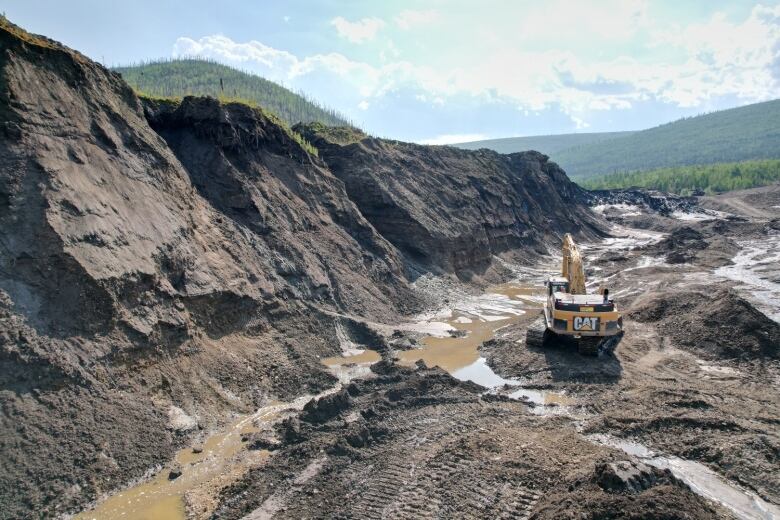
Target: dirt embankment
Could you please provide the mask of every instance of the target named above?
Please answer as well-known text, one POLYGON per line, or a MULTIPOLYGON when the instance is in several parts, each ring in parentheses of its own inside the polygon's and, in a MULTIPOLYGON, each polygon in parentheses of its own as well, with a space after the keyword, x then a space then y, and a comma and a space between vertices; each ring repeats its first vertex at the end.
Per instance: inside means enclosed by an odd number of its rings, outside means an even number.
POLYGON ((470 271, 482 272, 496 254, 512 252, 528 262, 534 253, 547 254, 547 244, 555 242, 567 231, 584 238, 603 236, 602 224, 586 207, 588 199, 586 192, 570 181, 562 170, 546 156, 535 151, 503 155, 487 150, 468 151, 445 146, 431 147, 354 135, 345 141, 342 134, 316 125, 295 127, 317 147, 334 174, 344 181, 348 193, 375 228, 413 262, 426 269, 462 272, 467 278, 470 271))
POLYGON ((705 359, 713 361, 744 360, 780 360, 780 325, 763 314, 732 290, 690 289, 677 292, 649 292, 636 300, 626 315, 634 320, 643 323, 652 323, 669 337, 675 345, 705 359))
POLYGON ((150 126, 140 101, 119 76, 63 47, 1 27, 0 74, 2 78, 0 154, 0 382, 2 449, 0 485, 0 517, 22 518, 34 511, 46 517, 69 511, 166 461, 186 436, 227 419, 231 412, 248 412, 270 400, 323 389, 334 382, 318 358, 341 353, 339 329, 350 332, 350 320, 336 319, 319 309, 393 317, 415 309, 416 299, 405 280, 402 258, 360 214, 337 179, 290 136, 260 112, 241 105, 222 105, 212 100, 187 99, 158 121, 172 147, 150 126))
POLYGON ((623 518, 716 518, 721 515, 667 473, 649 468, 617 451, 592 444, 565 425, 568 421, 532 416, 520 402, 482 396, 482 389, 474 384, 460 382, 438 369, 406 369, 382 363, 374 367, 375 378, 354 382, 340 393, 309 404, 300 419, 289 419, 277 429, 279 444, 268 463, 246 475, 241 481, 225 489, 214 518, 302 518, 427 518, 446 517, 469 518, 603 518, 607 515, 623 518))
MULTIPOLYGON (((397 235, 440 237, 421 244, 441 252, 443 238, 467 245, 442 254, 437 269, 485 272, 485 258, 473 245, 489 243, 491 253, 526 247, 541 249, 541 238, 564 229, 586 214, 576 187, 540 155, 523 155, 510 159, 371 141, 370 159, 395 165, 383 171, 411 190, 422 208, 416 213, 395 212, 392 226, 381 222, 322 160, 308 153, 291 134, 256 109, 189 97, 178 103, 141 101, 118 75, 53 41, 28 34, 4 21, 0 29, 0 362, 1 436, 4 456, 0 462, 0 511, 7 517, 25 517, 32 509, 47 517, 71 511, 163 462, 195 431, 212 427, 233 412, 248 412, 271 400, 320 390, 334 383, 318 359, 338 354, 356 328, 350 319, 333 317, 339 312, 388 321, 419 309, 422 302, 410 288, 408 266, 418 265, 414 250, 398 247, 397 235), (470 173, 440 191, 444 170, 467 165, 470 173), (536 202, 542 197, 567 206, 560 220, 536 202), (420 165, 435 162, 438 174, 428 182, 420 165), (464 210, 454 232, 438 214, 454 216, 464 210), (498 167, 502 173, 499 183, 490 180, 498 167), (414 152, 397 155, 396 148, 414 152)), ((587 234, 596 226, 588 217, 576 228, 587 234)))

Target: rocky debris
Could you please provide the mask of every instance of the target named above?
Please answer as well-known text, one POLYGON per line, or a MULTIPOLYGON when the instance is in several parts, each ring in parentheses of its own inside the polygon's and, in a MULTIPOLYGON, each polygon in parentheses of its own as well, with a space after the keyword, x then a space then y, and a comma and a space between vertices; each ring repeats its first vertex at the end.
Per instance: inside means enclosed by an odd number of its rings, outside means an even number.
POLYGON ((668 470, 664 471, 657 469, 635 460, 625 460, 599 464, 596 468, 595 478, 599 486, 607 492, 624 492, 636 494, 641 492, 661 483, 674 483, 675 479, 668 470))
POLYGON ((640 322, 657 324, 678 346, 706 359, 731 360, 780 359, 780 325, 759 311, 749 302, 730 289, 711 290, 700 288, 679 291, 650 292, 637 299, 628 311, 629 317, 640 322))
POLYGON ((656 250, 667 250, 666 261, 671 264, 685 263, 690 261, 695 258, 696 252, 707 248, 708 244, 701 233, 689 227, 683 227, 676 230, 655 245, 656 250))
POLYGON ((170 429, 178 433, 185 433, 197 429, 197 421, 188 415, 179 407, 171 405, 168 412, 169 421, 168 425, 170 429))
POLYGON ((697 197, 685 197, 653 190, 633 189, 601 190, 594 190, 586 192, 589 206, 610 205, 626 205, 639 207, 647 212, 668 216, 675 212, 693 213, 699 210, 697 197))
POLYGON ((418 334, 399 330, 395 330, 388 339, 388 345, 397 351, 402 351, 411 350, 419 347, 420 344, 417 338, 418 334))
POLYGON ((304 406, 301 420, 312 423, 320 423, 325 422, 337 416, 350 407, 352 399, 347 389, 343 389, 335 393, 327 395, 318 399, 312 399, 304 406))
POLYGON ((273 451, 279 448, 282 444, 280 440, 268 432, 252 432, 247 437, 247 444, 246 449, 251 450, 264 450, 273 451))
POLYGON ((296 126, 297 130, 316 146, 333 173, 343 181, 350 196, 373 226, 403 253, 410 264, 424 270, 456 272, 463 276, 482 271, 490 264, 492 256, 522 248, 526 257, 547 251, 547 244, 567 231, 585 237, 596 237, 601 231, 599 223, 584 207, 587 196, 583 190, 569 180, 557 165, 537 151, 503 155, 487 150, 470 151, 447 147, 432 147, 366 137, 343 144, 317 126, 296 126))
POLYGON ((704 267, 714 268, 730 264, 732 258, 739 249, 734 240, 725 236, 723 227, 716 223, 696 224, 696 228, 689 226, 684 226, 674 229, 667 237, 656 243, 646 246, 642 250, 654 256, 664 256, 667 263, 676 264, 694 263, 704 267))
POLYGON ((177 464, 174 464, 170 469, 168 475, 168 480, 174 480, 178 478, 182 475, 182 469, 181 465, 177 464))

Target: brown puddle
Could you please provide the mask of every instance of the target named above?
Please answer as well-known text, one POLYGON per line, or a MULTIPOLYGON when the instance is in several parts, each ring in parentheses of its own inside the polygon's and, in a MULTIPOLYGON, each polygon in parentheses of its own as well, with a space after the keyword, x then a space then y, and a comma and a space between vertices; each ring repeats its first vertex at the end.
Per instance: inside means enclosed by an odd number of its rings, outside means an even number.
POLYGON ((427 336, 422 340, 423 348, 401 352, 399 356, 401 364, 410 365, 421 359, 429 366, 438 366, 453 374, 478 362, 480 358, 478 349, 481 344, 493 337, 498 329, 518 321, 519 316, 529 311, 534 313, 539 307, 528 297, 543 294, 542 288, 524 286, 508 283, 489 288, 487 294, 506 296, 509 300, 496 310, 494 301, 487 299, 481 303, 478 297, 475 303, 466 307, 466 311, 456 309, 450 318, 442 320, 452 328, 460 332, 460 337, 443 337, 427 336), (487 308, 495 313, 485 320, 481 316, 487 308), (500 307, 506 308, 502 316, 500 307))
POLYGON ((320 361, 328 367, 342 366, 350 364, 355 364, 374 363, 380 360, 381 356, 375 351, 367 349, 358 354, 350 356, 340 356, 325 358, 320 361))
POLYGON ((240 417, 223 430, 208 437, 203 444, 201 453, 194 453, 191 446, 179 451, 175 457, 175 462, 181 465, 182 474, 174 480, 168 480, 170 470, 165 468, 150 480, 131 487, 107 498, 92 509, 74 516, 75 520, 111 520, 119 518, 129 520, 186 520, 184 495, 189 491, 199 489, 198 498, 207 500, 223 486, 247 471, 251 467, 262 463, 268 458, 269 452, 262 450, 244 450, 245 443, 241 440, 244 434, 259 430, 258 425, 269 427, 285 410, 301 408, 312 396, 305 396, 290 403, 274 403, 262 408, 253 414, 240 417))
POLYGON ((461 323, 457 321, 462 315, 456 315, 446 321, 451 327, 466 334, 462 337, 439 337, 427 336, 422 341, 424 348, 404 351, 399 354, 401 364, 409 366, 421 359, 429 366, 438 366, 447 371, 453 373, 476 362, 480 358, 478 348, 484 342, 492 338, 498 329, 517 320, 517 317, 485 322, 472 319, 471 323, 461 323))
POLYGON ((465 310, 456 311, 445 323, 463 334, 458 337, 439 337, 429 336, 423 339, 423 348, 401 352, 399 356, 402 364, 411 365, 421 358, 429 366, 439 366, 459 379, 472 381, 496 392, 513 387, 518 388, 507 394, 510 398, 527 400, 534 404, 533 413, 544 415, 555 413, 566 413, 566 407, 576 404, 574 400, 563 393, 523 388, 520 381, 501 377, 492 370, 480 355, 479 348, 481 344, 493 338, 498 330, 519 320, 519 316, 527 312, 539 312, 544 295, 543 286, 528 286, 509 283, 490 288, 484 296, 476 299, 473 304, 465 306, 465 310), (509 300, 491 299, 491 295, 505 296, 509 300))
POLYGON ((370 373, 370 366, 381 359, 381 355, 373 350, 367 349, 356 355, 331 357, 322 359, 321 362, 328 367, 333 374, 338 378, 340 383, 345 384, 354 379, 368 376, 370 373))

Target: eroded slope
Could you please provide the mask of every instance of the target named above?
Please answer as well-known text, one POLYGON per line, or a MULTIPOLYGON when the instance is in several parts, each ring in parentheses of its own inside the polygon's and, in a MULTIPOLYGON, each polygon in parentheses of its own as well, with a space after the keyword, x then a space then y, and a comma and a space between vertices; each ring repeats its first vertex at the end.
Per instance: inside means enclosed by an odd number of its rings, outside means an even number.
POLYGON ((599 233, 599 225, 591 213, 585 209, 586 193, 569 180, 561 169, 541 153, 529 152, 503 155, 487 150, 468 151, 449 147, 431 147, 372 138, 354 133, 349 140, 331 130, 314 125, 295 127, 314 144, 335 175, 344 181, 348 193, 375 228, 410 259, 426 269, 462 272, 477 272, 488 265, 493 255, 520 250, 527 256, 535 252, 546 253, 546 243, 555 243, 564 231, 591 237, 599 233))

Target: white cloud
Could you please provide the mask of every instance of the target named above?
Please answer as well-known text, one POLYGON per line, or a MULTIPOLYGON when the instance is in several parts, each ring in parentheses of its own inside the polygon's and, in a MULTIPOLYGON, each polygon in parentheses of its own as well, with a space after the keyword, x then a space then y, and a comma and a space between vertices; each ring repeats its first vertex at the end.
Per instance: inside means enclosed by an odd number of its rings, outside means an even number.
POLYGON ((360 110, 364 110, 364 111, 368 109, 370 105, 367 101, 363 100, 359 103, 358 102, 358 107, 360 110))
POLYGON ((431 9, 427 10, 402 10, 394 19, 396 25, 403 30, 409 30, 415 26, 433 23, 439 19, 440 15, 438 11, 431 9))
POLYGON ((484 140, 488 138, 486 135, 477 133, 466 133, 464 134, 445 134, 420 141, 420 144, 437 145, 453 144, 467 142, 484 140))
MULTIPOLYGON (((345 100, 337 108, 352 109, 393 92, 407 92, 411 98, 425 103, 450 106, 455 98, 469 97, 484 103, 505 102, 530 113, 552 108, 561 110, 579 128, 585 128, 595 112, 630 108, 639 103, 654 101, 680 107, 705 106, 711 99, 736 97, 750 102, 780 97, 780 5, 772 7, 756 6, 744 20, 733 21, 718 13, 702 23, 662 29, 650 29, 643 0, 615 3, 617 18, 610 18, 617 27, 609 37, 624 38, 643 30, 648 37, 636 45, 645 40, 655 54, 640 53, 606 58, 547 45, 538 50, 503 39, 501 44, 476 54, 479 59, 464 57, 453 67, 429 59, 423 64, 401 59, 391 43, 379 64, 355 60, 339 53, 298 56, 256 41, 236 42, 221 34, 197 39, 179 38, 174 46, 173 56, 203 56, 247 68, 275 80, 314 93, 327 104, 336 98, 345 100)), ((384 24, 380 19, 365 18, 355 23, 337 18, 333 22, 340 34, 351 41, 362 42, 374 36, 384 24)), ((571 8, 581 19, 586 34, 608 29, 597 13, 576 6, 571 8)), ((395 22, 410 27, 426 18, 407 15, 403 12, 395 22)), ((442 135, 428 140, 437 143, 445 142, 453 136, 442 135)))
POLYGON ((590 125, 590 124, 580 118, 579 118, 575 116, 571 116, 571 119, 575 124, 576 129, 580 130, 581 129, 585 129, 591 126, 590 125))
POLYGON ((650 22, 647 14, 648 0, 602 0, 598 2, 573 2, 569 0, 550 0, 538 3, 537 9, 527 9, 518 17, 512 28, 518 36, 529 40, 555 38, 565 38, 573 35, 584 40, 595 39, 602 41, 624 40, 633 36, 650 22))
POLYGON ((374 17, 361 19, 355 22, 351 22, 340 16, 331 20, 331 24, 335 27, 340 37, 342 37, 353 43, 362 43, 375 37, 377 33, 386 23, 382 20, 374 17))
POLYGON ((658 44, 683 49, 688 57, 687 61, 672 68, 674 85, 664 91, 660 97, 681 106, 696 106, 706 99, 726 95, 733 95, 751 101, 766 100, 780 95, 780 5, 769 7, 758 4, 753 8, 749 17, 740 23, 731 23, 723 13, 715 13, 707 22, 656 32, 658 44))
POLYGON ((296 56, 286 51, 275 49, 255 40, 245 43, 236 42, 223 35, 214 35, 201 38, 197 41, 186 37, 178 38, 173 47, 173 57, 199 56, 211 57, 238 64, 247 63, 257 63, 270 69, 279 71, 283 73, 300 61, 296 56))

